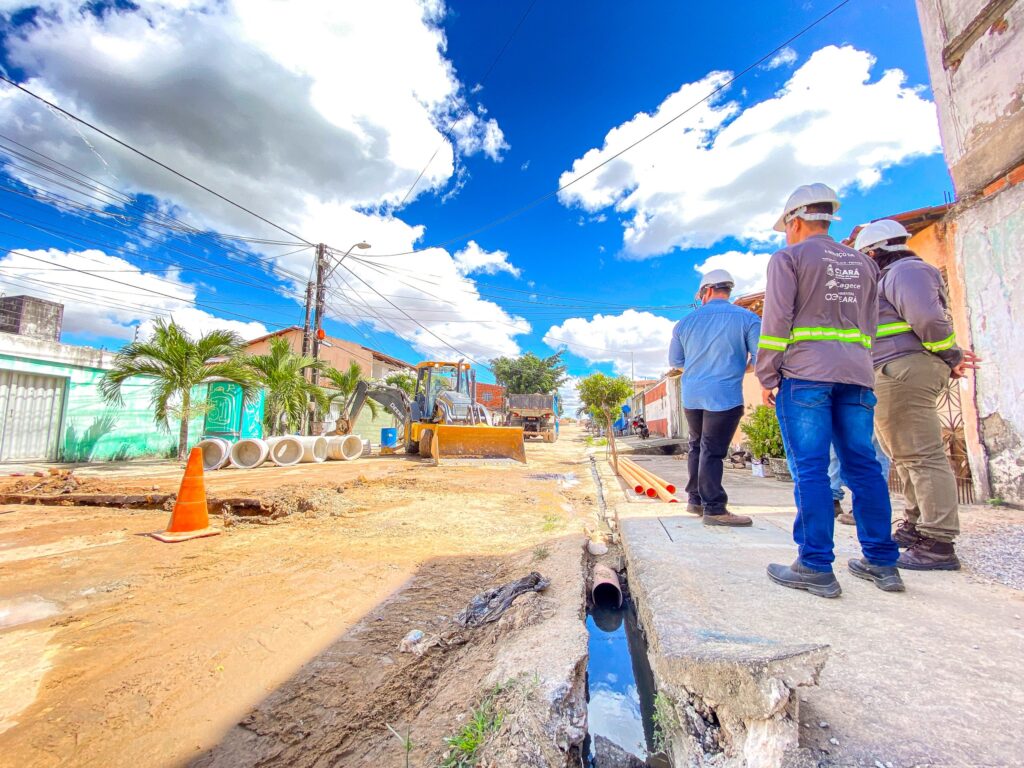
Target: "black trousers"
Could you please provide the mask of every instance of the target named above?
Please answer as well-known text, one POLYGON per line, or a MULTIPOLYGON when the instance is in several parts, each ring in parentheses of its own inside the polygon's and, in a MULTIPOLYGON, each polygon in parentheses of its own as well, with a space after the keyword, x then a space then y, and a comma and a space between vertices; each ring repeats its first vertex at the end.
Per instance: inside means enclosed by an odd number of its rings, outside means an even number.
POLYGON ((723 461, 727 454, 732 440, 743 414, 743 405, 722 412, 693 409, 684 409, 690 433, 688 460, 689 478, 686 488, 690 504, 703 505, 705 515, 721 514, 725 512, 728 498, 722 485, 723 461))

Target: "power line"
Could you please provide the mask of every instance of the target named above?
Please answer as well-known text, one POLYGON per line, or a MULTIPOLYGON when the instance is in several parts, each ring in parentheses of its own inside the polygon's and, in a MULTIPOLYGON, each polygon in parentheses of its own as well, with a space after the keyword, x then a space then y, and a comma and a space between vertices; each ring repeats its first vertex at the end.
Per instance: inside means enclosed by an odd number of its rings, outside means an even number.
POLYGON ((555 189, 538 197, 524 205, 473 230, 456 236, 436 244, 399 253, 366 255, 375 258, 388 258, 415 254, 434 248, 444 248, 454 243, 460 242, 500 225, 529 211, 592 174, 669 126, 728 87, 846 6, 852 0, 841 0, 835 6, 748 66, 713 89, 700 99, 646 134, 576 177, 555 189))
POLYGON ((251 215, 276 229, 285 233, 303 243, 312 246, 311 242, 242 205, 215 191, 183 173, 169 166, 91 123, 39 95, 4 75, 0 72, 0 79, 8 84, 81 124, 88 127, 119 145, 144 158, 225 202, 251 215))

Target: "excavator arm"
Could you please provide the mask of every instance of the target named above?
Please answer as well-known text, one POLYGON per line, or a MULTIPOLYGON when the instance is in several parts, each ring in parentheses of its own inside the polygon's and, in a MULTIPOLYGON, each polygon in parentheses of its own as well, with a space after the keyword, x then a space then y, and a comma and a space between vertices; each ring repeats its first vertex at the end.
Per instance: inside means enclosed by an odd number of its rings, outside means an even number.
POLYGON ((412 418, 412 409, 410 400, 404 391, 397 387, 382 385, 371 385, 364 381, 360 381, 345 406, 345 413, 339 418, 336 431, 340 434, 347 434, 351 431, 359 416, 368 398, 373 400, 381 405, 407 428, 412 418))

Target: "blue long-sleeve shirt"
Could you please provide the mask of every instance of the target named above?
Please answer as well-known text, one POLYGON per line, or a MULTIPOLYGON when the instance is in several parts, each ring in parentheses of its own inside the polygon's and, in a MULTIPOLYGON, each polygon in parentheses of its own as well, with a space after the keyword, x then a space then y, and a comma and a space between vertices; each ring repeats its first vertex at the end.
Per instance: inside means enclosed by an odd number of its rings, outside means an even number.
POLYGON ((717 411, 729 410, 743 404, 742 382, 747 366, 755 362, 760 334, 761 320, 755 313, 732 304, 724 299, 713 299, 677 323, 673 331, 669 354, 669 365, 682 369, 682 399, 684 408, 717 411))

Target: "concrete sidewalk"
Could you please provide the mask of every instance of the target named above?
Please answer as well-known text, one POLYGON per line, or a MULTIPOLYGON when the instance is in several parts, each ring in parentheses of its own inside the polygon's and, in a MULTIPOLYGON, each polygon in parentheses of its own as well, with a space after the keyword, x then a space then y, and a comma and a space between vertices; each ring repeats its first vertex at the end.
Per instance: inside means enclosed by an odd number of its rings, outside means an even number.
MULTIPOLYGON (((768 562, 791 562, 796 556, 790 533, 794 512, 792 484, 755 478, 742 471, 726 471, 726 485, 734 511, 754 516, 753 529, 716 529, 703 526, 700 519, 681 510, 681 505, 619 503, 618 508, 631 588, 641 606, 655 670, 671 676, 672 665, 657 657, 674 632, 776 648, 827 646, 831 649, 816 688, 798 681, 789 687, 799 696, 800 753, 787 758, 803 765, 852 766, 1024 766, 1024 729, 1024 592, 973 578, 970 571, 938 573, 903 572, 908 592, 890 595, 847 573, 846 560, 859 555, 852 527, 836 526, 836 572, 845 592, 839 600, 826 600, 771 584, 764 572, 768 562)), ((680 486, 685 484, 685 462, 668 457, 644 459, 643 465, 680 486)), ((724 755, 704 755, 694 764, 721 765, 724 755)), ((727 765, 745 765, 736 753, 727 765)), ((658 680, 669 689, 682 681, 658 680)))

